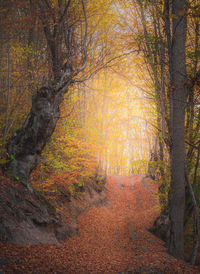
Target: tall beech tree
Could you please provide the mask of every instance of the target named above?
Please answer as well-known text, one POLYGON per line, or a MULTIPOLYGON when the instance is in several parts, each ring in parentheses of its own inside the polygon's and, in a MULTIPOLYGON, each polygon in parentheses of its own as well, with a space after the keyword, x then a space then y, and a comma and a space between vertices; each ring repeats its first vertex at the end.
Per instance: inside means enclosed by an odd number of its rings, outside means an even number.
MULTIPOLYGON (((39 0, 34 2, 35 10, 35 16, 39 15, 42 25, 49 57, 49 64, 51 67, 51 79, 46 85, 38 89, 32 99, 32 107, 22 127, 17 130, 7 143, 7 151, 9 160, 5 167, 8 173, 28 185, 28 179, 31 172, 38 164, 42 150, 53 132, 60 115, 59 107, 65 94, 73 83, 76 76, 84 70, 87 64, 87 32, 88 27, 86 9, 84 0, 79 2, 67 1, 58 1, 56 5, 53 1, 39 0)), ((32 0, 29 4, 32 5, 32 0)))
POLYGON ((170 85, 169 89, 170 95, 170 102, 171 138, 171 169, 172 175, 171 182, 170 205, 170 222, 169 252, 176 257, 183 258, 184 256, 184 220, 185 198, 185 145, 184 136, 185 126, 184 128, 185 120, 185 105, 187 89, 186 85, 187 81, 186 62, 186 46, 187 24, 187 0, 175 0, 170 4, 169 0, 165 0, 165 8, 164 12, 166 35, 167 33, 169 63, 170 85), (169 20, 171 16, 173 20, 169 20))
POLYGON ((159 155, 159 157, 151 158, 150 168, 153 160, 153 165, 157 164, 162 178, 160 190, 163 198, 161 201, 163 210, 161 214, 168 218, 168 211, 170 211, 170 230, 166 236, 170 235, 169 242, 169 249, 170 253, 177 257, 183 257, 183 231, 184 227, 183 222, 183 218, 188 221, 194 209, 194 246, 190 262, 194 263, 198 245, 198 210, 193 189, 196 191, 196 198, 198 203, 198 188, 196 184, 197 173, 199 160, 197 132, 199 132, 199 110, 197 106, 199 100, 198 95, 199 67, 198 63, 199 51, 199 20, 197 20, 199 7, 198 3, 193 1, 158 1, 132 0, 132 8, 130 13, 130 1, 124 0, 125 10, 133 20, 124 20, 132 32, 129 36, 133 38, 130 44, 133 47, 138 47, 139 54, 142 54, 151 82, 151 89, 153 93, 157 120, 155 124, 157 127, 159 147, 155 145, 155 156, 159 155), (168 159, 171 159, 171 173, 168 167, 168 159), (186 34, 190 36, 186 42, 186 34), (185 141, 187 154, 185 156, 185 141), (168 188, 171 194, 168 198, 168 188), (171 180, 171 186, 167 185, 171 180), (186 165, 187 159, 188 171, 186 165), (190 184, 190 179, 193 185, 190 184))

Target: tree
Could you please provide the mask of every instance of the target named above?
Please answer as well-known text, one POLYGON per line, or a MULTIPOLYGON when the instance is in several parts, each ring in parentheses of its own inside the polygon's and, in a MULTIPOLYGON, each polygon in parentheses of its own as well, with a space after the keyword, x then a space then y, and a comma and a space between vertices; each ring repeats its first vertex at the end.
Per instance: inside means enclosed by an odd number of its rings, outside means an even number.
POLYGON ((165 0, 165 9, 164 13, 165 21, 165 26, 167 35, 168 43, 169 68, 170 76, 170 94, 171 138, 172 143, 171 150, 171 169, 172 175, 171 182, 170 205, 170 236, 168 245, 170 253, 176 257, 183 258, 184 254, 184 220, 185 198, 185 147, 184 134, 185 112, 185 105, 187 88, 186 87, 187 78, 186 65, 186 55, 185 51, 187 28, 187 0, 174 0, 171 5, 168 0, 165 0), (171 23, 169 15, 172 17, 172 33, 171 30, 171 23))
MULTIPOLYGON (((131 23, 133 32, 131 35, 135 41, 131 43, 132 47, 137 46, 139 53, 143 55, 144 61, 151 83, 151 88, 153 95, 156 108, 157 123, 156 124, 158 137, 156 141, 159 145, 156 155, 160 155, 155 160, 159 169, 161 177, 160 186, 159 190, 164 199, 160 200, 163 210, 160 216, 168 214, 168 207, 170 204, 171 229, 170 227, 169 251, 174 255, 178 257, 183 257, 183 217, 185 214, 185 220, 189 220, 194 208, 195 223, 194 228, 194 247, 191 262, 196 261, 194 259, 198 244, 198 222, 197 205, 193 191, 195 191, 197 202, 199 190, 197 184, 197 178, 199 158, 198 141, 196 138, 199 131, 199 108, 194 106, 198 104, 198 86, 199 78, 198 74, 199 40, 199 23, 198 16, 199 6, 196 1, 192 2, 187 1, 179 3, 179 1, 159 1, 133 0, 134 5, 132 9, 133 18, 131 23), (171 174, 171 194, 168 198, 169 189, 167 179, 171 174), (171 173, 168 169, 169 156, 171 160, 171 173), (187 159, 185 156, 185 140, 187 145, 187 159), (187 206, 185 211, 185 187, 186 189, 186 196, 187 206), (190 39, 186 40, 186 34, 190 35, 190 39), (191 188, 190 179, 193 179, 193 185, 191 188), (134 18, 136 12, 138 14, 137 19, 134 18), (187 172, 186 159, 187 163, 189 172, 187 172), (187 26, 187 20, 191 25, 187 26), (185 109, 186 111, 186 122, 185 119, 185 109), (188 78, 186 71, 187 65, 188 78), (185 178, 188 185, 185 184, 185 178)), ((130 1, 123 0, 123 3, 127 4, 127 9, 130 10, 130 1)))
MULTIPOLYGON (((29 175, 39 162, 41 153, 49 138, 53 132, 60 115, 59 106, 63 99, 64 95, 72 84, 76 76, 85 69, 87 62, 87 32, 88 27, 86 10, 84 0, 81 1, 82 13, 79 7, 79 2, 63 1, 58 1, 58 5, 52 1, 37 0, 36 15, 38 11, 42 25, 46 42, 47 49, 49 52, 49 63, 51 66, 51 79, 47 84, 38 89, 32 99, 32 107, 22 127, 16 131, 14 135, 9 140, 7 146, 8 157, 9 159, 5 166, 7 173, 19 179, 27 186, 29 175)), ((30 5, 33 3, 30 0, 30 5)))

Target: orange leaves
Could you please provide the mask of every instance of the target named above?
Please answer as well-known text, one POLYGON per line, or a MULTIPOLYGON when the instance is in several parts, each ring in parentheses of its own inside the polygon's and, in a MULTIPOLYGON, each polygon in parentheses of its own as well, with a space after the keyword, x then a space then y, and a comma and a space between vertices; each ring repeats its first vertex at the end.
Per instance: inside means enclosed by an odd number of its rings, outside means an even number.
MULTIPOLYGON (((101 208, 93 208, 85 215, 79 217, 80 231, 79 236, 70 237, 62 246, 48 245, 40 245, 16 246, 0 243, 0 257, 8 261, 2 268, 8 273, 94 273, 110 273, 108 274, 130 271, 150 273, 154 272, 169 273, 199 273, 199 269, 172 257, 167 253, 163 242, 147 231, 158 214, 154 207, 156 201, 152 199, 152 195, 149 189, 155 192, 157 188, 148 181, 143 185, 141 176, 132 176, 126 177, 118 176, 108 177, 108 196, 109 202, 107 207, 101 208), (139 194, 141 198, 140 204, 137 202, 139 194), (118 186, 123 183, 123 190, 118 186), (134 183, 134 188, 131 187, 134 183)), ((66 213, 66 218, 70 221, 66 207, 62 207, 59 209, 66 213)))

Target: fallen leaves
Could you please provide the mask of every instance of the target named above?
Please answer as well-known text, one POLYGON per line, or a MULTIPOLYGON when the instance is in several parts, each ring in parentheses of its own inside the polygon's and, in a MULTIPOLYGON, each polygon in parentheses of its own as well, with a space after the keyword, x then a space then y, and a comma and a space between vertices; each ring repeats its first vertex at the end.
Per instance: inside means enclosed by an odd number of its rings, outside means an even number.
POLYGON ((141 184, 142 176, 136 176, 124 177, 120 176, 109 177, 107 186, 108 190, 108 206, 90 209, 86 215, 79 217, 80 235, 69 238, 62 246, 46 245, 39 245, 17 246, 6 244, 0 244, 0 257, 8 259, 3 266, 4 273, 96 273, 129 273, 126 271, 140 271, 140 273, 155 273, 155 270, 161 273, 199 273, 199 269, 172 257, 167 253, 163 242, 147 231, 159 213, 156 207, 158 202, 156 198, 152 193, 156 193, 157 189, 156 185, 150 184, 141 184), (138 197, 140 197, 140 201, 138 204, 138 197), (123 188, 119 187, 123 184, 123 188))

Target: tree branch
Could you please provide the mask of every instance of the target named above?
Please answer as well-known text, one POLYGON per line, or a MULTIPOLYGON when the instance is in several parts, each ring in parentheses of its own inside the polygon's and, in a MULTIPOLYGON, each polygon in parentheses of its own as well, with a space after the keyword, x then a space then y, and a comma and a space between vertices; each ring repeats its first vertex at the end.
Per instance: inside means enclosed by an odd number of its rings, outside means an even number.
POLYGON ((85 33, 83 43, 83 48, 84 60, 82 66, 80 68, 76 68, 75 70, 77 74, 78 73, 85 69, 85 66, 86 68, 88 58, 87 53, 87 41, 88 27, 88 23, 86 11, 84 1, 85 0, 81 0, 84 16, 85 24, 85 33))
POLYGON ((70 5, 71 0, 68 0, 66 4, 66 0, 65 3, 65 8, 62 15, 61 16, 59 20, 59 23, 62 23, 63 20, 66 15, 67 15, 68 9, 70 5))
POLYGON ((106 68, 108 64, 109 64, 113 61, 118 59, 129 55, 135 52, 139 52, 136 50, 132 50, 134 51, 131 51, 127 53, 122 54, 114 57, 110 59, 106 62, 100 66, 98 67, 92 72, 88 76, 81 79, 75 79, 74 82, 83 82, 90 79, 90 78, 104 68, 106 68))

